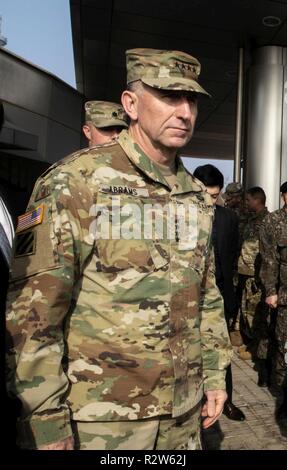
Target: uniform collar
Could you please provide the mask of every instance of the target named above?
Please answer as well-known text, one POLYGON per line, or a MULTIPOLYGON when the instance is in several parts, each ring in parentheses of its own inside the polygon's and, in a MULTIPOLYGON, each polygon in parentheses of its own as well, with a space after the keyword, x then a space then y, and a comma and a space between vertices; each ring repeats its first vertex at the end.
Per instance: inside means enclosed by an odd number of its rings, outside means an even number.
MULTIPOLYGON (((169 188, 168 184, 156 164, 148 157, 137 143, 132 139, 127 130, 123 130, 118 137, 118 142, 134 165, 154 181, 159 183, 169 188)), ((201 192, 202 188, 201 187, 186 170, 179 156, 176 156, 176 162, 177 172, 176 174, 177 182, 171 191, 171 195, 192 192, 201 192)))

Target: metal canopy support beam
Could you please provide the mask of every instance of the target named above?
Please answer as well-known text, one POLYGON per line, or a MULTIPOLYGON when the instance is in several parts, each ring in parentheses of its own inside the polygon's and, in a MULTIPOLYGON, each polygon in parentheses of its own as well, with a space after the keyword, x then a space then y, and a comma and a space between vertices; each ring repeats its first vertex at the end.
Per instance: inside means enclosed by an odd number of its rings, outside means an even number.
POLYGON ((237 98, 236 121, 235 146, 234 156, 235 154, 234 163, 234 181, 241 182, 241 160, 242 138, 242 125, 243 93, 243 86, 244 64, 244 52, 243 48, 239 48, 238 67, 238 71, 237 94, 237 98))

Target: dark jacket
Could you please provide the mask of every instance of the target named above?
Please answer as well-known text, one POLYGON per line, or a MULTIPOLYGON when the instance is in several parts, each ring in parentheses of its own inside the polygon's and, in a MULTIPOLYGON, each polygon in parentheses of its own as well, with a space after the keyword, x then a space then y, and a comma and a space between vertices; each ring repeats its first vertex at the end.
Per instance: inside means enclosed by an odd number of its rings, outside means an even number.
POLYGON ((225 314, 228 319, 236 313, 238 307, 233 282, 234 275, 237 270, 237 263, 239 236, 238 218, 234 211, 227 208, 216 205, 215 216, 213 227, 213 240, 215 256, 216 274, 216 283, 220 290, 224 300, 225 308, 225 314))

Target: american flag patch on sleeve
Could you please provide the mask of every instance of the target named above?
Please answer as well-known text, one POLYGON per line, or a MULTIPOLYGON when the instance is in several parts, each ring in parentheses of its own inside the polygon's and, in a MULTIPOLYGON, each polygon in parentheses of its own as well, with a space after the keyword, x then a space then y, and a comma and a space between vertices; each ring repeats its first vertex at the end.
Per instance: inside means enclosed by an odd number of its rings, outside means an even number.
POLYGON ((41 204, 34 209, 18 217, 18 222, 16 232, 17 233, 21 232, 27 229, 42 223, 44 210, 44 206, 45 205, 41 204))

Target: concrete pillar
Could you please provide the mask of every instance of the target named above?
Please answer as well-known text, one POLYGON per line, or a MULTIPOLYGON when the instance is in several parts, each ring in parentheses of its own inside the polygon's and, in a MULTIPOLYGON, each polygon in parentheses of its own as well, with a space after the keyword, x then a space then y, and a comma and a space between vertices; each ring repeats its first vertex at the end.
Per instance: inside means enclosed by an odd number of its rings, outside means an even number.
POLYGON ((267 205, 270 210, 276 210, 280 205, 279 187, 281 183, 287 180, 287 66, 287 49, 279 46, 266 46, 258 48, 254 53, 252 66, 250 70, 249 83, 247 138, 247 152, 245 166, 245 187, 260 186, 265 190, 267 197, 267 205))

